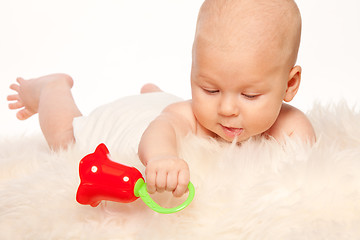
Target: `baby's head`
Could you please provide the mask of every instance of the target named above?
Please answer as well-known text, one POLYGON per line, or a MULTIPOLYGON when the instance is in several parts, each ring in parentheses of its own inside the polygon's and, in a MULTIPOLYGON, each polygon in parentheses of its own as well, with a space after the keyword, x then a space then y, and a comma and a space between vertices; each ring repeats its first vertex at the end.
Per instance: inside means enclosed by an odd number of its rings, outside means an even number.
POLYGON ((299 11, 293 0, 206 0, 200 9, 193 49, 193 59, 191 75, 193 111, 200 124, 205 130, 228 141, 232 141, 236 135, 239 142, 267 131, 275 122, 279 114, 283 101, 291 101, 297 92, 300 82, 301 68, 295 65, 300 41, 301 27, 301 19, 299 11))

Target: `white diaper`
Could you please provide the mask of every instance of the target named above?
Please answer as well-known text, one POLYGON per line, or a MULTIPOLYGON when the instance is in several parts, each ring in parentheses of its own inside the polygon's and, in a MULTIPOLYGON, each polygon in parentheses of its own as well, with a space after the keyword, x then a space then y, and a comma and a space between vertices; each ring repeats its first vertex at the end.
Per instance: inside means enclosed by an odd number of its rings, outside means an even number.
POLYGON ((183 100, 175 96, 161 92, 156 92, 122 98, 113 102, 99 107, 92 112, 87 116, 75 118, 73 122, 75 141, 82 149, 91 150, 95 149, 98 144, 105 143, 111 151, 116 151, 122 154, 132 154, 137 151, 138 145, 141 137, 144 131, 151 121, 155 119, 165 107, 172 103, 183 100))

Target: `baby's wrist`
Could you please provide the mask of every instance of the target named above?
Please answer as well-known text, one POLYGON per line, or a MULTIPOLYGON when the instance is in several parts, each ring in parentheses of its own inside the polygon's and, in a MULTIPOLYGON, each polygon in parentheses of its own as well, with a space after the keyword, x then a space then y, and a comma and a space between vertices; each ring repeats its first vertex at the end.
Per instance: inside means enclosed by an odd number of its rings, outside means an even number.
POLYGON ((178 161, 181 159, 178 156, 174 155, 162 155, 158 156, 149 158, 146 162, 145 167, 147 167, 150 162, 168 161, 178 161))
POLYGON ((152 157, 147 160, 147 163, 154 161, 165 160, 178 160, 179 158, 178 156, 174 155, 161 155, 153 157, 152 157))

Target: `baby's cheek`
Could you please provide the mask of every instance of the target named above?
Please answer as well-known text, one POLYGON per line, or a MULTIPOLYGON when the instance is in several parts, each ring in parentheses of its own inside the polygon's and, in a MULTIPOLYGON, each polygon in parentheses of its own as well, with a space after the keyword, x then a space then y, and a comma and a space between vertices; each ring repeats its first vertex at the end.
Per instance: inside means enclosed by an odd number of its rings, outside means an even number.
POLYGON ((193 112, 196 118, 201 121, 201 120, 203 121, 208 118, 211 113, 209 107, 202 101, 198 101, 194 104, 193 105, 193 112))
POLYGON ((262 111, 261 114, 256 117, 253 122, 254 126, 254 131, 258 134, 262 133, 270 129, 275 122, 277 118, 277 115, 273 112, 275 111, 262 111))

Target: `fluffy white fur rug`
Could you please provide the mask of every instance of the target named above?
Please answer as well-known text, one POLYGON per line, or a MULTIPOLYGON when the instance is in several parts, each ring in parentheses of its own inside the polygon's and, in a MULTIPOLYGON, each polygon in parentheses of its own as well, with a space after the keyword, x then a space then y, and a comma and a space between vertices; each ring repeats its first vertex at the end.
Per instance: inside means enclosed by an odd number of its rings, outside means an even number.
MULTIPOLYGON (((164 215, 153 212, 140 200, 127 204, 103 202, 96 208, 80 205, 74 199, 79 182, 78 173, 78 163, 81 158, 95 149, 91 146, 76 144, 66 151, 55 153, 50 151, 41 135, 28 137, 16 136, 0 140, 0 239, 190 239, 360 239, 360 114, 348 108, 345 103, 330 107, 315 105, 309 115, 318 135, 318 142, 312 147, 289 139, 286 144, 280 145, 272 141, 253 139, 239 146, 235 146, 190 136, 182 142, 182 155, 189 163, 191 170, 191 179, 196 189, 195 199, 189 207, 179 213, 164 215)), ((109 145, 113 160, 138 167, 142 171, 144 170, 137 158, 135 149, 125 152, 109 145)), ((173 199, 171 194, 155 194, 154 199, 164 206, 173 206, 184 199, 173 199)))

